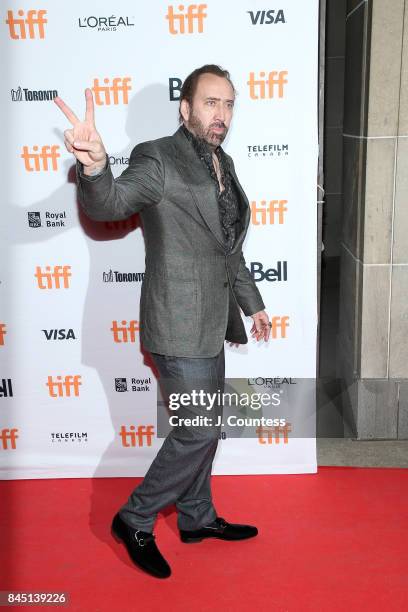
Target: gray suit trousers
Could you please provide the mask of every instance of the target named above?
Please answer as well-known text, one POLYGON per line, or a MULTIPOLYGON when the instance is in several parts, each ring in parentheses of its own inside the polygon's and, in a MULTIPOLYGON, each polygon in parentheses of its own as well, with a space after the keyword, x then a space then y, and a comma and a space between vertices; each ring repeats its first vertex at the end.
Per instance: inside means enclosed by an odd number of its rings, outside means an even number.
MULTIPOLYGON (((183 407, 177 410, 177 415, 182 417, 207 416, 213 419, 213 425, 193 426, 176 425, 168 435, 140 485, 135 488, 124 505, 120 508, 119 513, 124 522, 136 529, 151 533, 159 510, 175 502, 178 513, 178 529, 193 530, 212 522, 217 516, 212 500, 210 481, 213 460, 217 449, 221 428, 216 421, 222 413, 222 404, 216 403, 210 412, 205 405, 183 407)), ((198 388, 208 393, 224 393, 225 370, 224 347, 216 357, 197 358, 175 357, 151 353, 160 375, 160 383, 163 396, 167 399, 171 393, 190 393, 198 388)), ((158 409, 166 410, 165 405, 158 409)))

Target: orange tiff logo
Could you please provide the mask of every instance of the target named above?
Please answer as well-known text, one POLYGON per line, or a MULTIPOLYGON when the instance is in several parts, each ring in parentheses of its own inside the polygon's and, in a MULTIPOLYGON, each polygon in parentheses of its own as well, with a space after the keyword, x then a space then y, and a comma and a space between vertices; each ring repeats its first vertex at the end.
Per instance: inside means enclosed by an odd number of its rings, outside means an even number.
POLYGON ((288 434, 291 430, 291 424, 287 422, 284 426, 265 427, 263 426, 257 428, 256 431, 258 438, 259 443, 264 445, 267 444, 271 444, 274 442, 279 445, 282 438, 284 444, 288 444, 289 438, 288 434))
POLYGON ((30 172, 48 171, 50 170, 54 171, 58 170, 57 159, 62 156, 59 154, 60 145, 43 145, 41 148, 41 152, 39 151, 40 147, 36 145, 33 145, 31 153, 28 146, 23 146, 23 152, 20 157, 24 160, 25 171, 30 172), (49 161, 51 161, 51 168, 49 165, 49 161))
POLYGON ((272 200, 268 202, 265 200, 261 200, 258 205, 256 201, 251 201, 251 221, 253 225, 273 225, 277 224, 281 225, 284 224, 284 213, 288 210, 286 206, 289 200, 272 200))
POLYGON ((45 272, 43 272, 40 266, 36 266, 36 271, 34 275, 37 279, 39 289, 59 289, 63 288, 65 289, 69 288, 69 279, 72 275, 70 271, 72 267, 68 265, 64 266, 55 265, 52 272, 51 270, 51 266, 45 266, 45 272))
POLYGON ((279 338, 287 338, 286 330, 289 325, 288 321, 290 316, 271 316, 271 337, 274 339, 279 338))
POLYGON ((1 448, 4 450, 16 449, 16 440, 19 436, 18 435, 18 429, 16 428, 11 429, 5 428, 0 431, 1 448))
POLYGON ((263 70, 259 74, 259 78, 255 79, 255 72, 250 72, 248 82, 250 98, 256 100, 256 99, 275 98, 277 89, 277 98, 284 98, 284 85, 288 83, 287 79, 285 77, 288 73, 288 71, 272 71, 267 75, 263 70))
POLYGON ((45 383, 48 388, 50 396, 55 398, 58 397, 70 397, 72 396, 79 397, 79 386, 82 385, 81 379, 81 375, 66 375, 63 380, 62 376, 56 376, 54 380, 52 376, 48 376, 47 384, 45 383))
POLYGON ((113 333, 114 343, 119 343, 136 342, 136 332, 140 330, 139 322, 135 320, 131 320, 128 325, 127 320, 122 320, 120 326, 117 321, 112 321, 112 326, 110 329, 113 333))
POLYGON ((94 78, 93 87, 91 88, 94 93, 95 99, 95 103, 98 105, 109 105, 128 104, 129 100, 128 93, 132 88, 130 84, 132 78, 128 77, 116 77, 112 79, 105 78, 103 80, 104 85, 101 85, 98 78, 94 78))
POLYGON ((4 323, 0 323, 0 346, 4 346, 5 342, 5 340, 4 339, 7 332, 6 331, 6 324, 4 323))
POLYGON ((7 18, 5 21, 9 27, 9 34, 12 39, 33 39, 37 38, 44 39, 45 37, 44 25, 48 22, 44 17, 47 11, 45 10, 28 10, 25 19, 24 16, 24 10, 20 9, 18 11, 18 18, 14 17, 13 10, 7 10, 7 18), (27 34, 27 29, 28 31, 28 37, 27 34))
POLYGON ((203 11, 207 8, 207 4, 191 4, 186 7, 183 5, 178 5, 178 13, 175 12, 173 6, 168 6, 168 11, 166 15, 169 25, 169 32, 174 35, 179 34, 186 34, 184 33, 192 34, 195 30, 195 26, 197 26, 196 33, 202 33, 203 31, 204 20, 208 15, 203 11))
POLYGON ((122 425, 119 434, 121 438, 122 446, 126 447, 145 446, 152 446, 152 439, 154 435, 154 425, 140 425, 136 428, 134 425, 130 425, 127 429, 125 425, 122 425))

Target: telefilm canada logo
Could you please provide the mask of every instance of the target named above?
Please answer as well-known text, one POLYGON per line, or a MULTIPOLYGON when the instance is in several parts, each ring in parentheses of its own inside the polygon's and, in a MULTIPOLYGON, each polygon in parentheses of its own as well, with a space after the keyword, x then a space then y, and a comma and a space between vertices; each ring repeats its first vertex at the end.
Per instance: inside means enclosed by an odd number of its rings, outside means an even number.
POLYGON ((289 153, 289 147, 288 143, 265 143, 263 144, 255 144, 247 145, 247 157, 252 160, 269 159, 267 160, 276 159, 280 159, 288 157, 289 153))
POLYGON ((127 392, 146 392, 150 391, 150 387, 152 383, 151 378, 147 377, 148 378, 115 378, 115 391, 120 393, 127 392), (127 383, 129 379, 129 384, 127 383))
POLYGON ((111 269, 107 272, 103 272, 103 282, 108 283, 114 283, 112 282, 121 283, 125 283, 142 282, 144 278, 144 272, 124 272, 114 271, 111 269))
POLYGON ((88 432, 51 432, 50 435, 52 443, 59 443, 66 442, 77 443, 88 442, 88 432))
POLYGON ((10 92, 11 98, 13 102, 20 102, 24 101, 31 102, 43 102, 52 100, 58 95, 58 91, 49 89, 47 90, 31 90, 27 88, 23 88, 20 86, 16 89, 11 89, 10 92))
POLYGON ((42 225, 41 212, 37 211, 31 211, 27 213, 28 219, 28 223, 29 227, 33 228, 46 227, 65 227, 65 223, 67 216, 66 211, 58 212, 44 211, 44 226, 42 225))
POLYGON ((132 17, 126 16, 117 16, 113 15, 107 16, 91 16, 78 17, 78 27, 81 29, 85 29, 100 32, 115 32, 124 28, 133 27, 135 26, 135 19, 133 15, 132 17))

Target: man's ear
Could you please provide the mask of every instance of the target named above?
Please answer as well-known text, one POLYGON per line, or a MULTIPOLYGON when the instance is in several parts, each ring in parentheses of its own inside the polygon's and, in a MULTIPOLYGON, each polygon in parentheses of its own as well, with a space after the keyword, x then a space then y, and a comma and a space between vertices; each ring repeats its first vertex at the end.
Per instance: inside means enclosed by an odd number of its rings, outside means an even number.
POLYGON ((185 99, 184 98, 181 102, 180 107, 180 111, 184 121, 188 122, 190 114, 190 106, 187 100, 185 99))

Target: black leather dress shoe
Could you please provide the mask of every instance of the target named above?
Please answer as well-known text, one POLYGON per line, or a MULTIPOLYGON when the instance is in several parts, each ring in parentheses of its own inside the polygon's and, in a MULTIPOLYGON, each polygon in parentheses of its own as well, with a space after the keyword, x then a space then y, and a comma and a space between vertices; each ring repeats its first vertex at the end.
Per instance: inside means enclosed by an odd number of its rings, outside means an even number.
POLYGON ((119 541, 121 540, 125 545, 132 560, 137 566, 153 576, 160 578, 168 578, 171 574, 171 569, 167 562, 161 554, 155 542, 155 536, 154 534, 134 529, 126 524, 117 513, 114 518, 112 524, 112 535, 119 541))
POLYGON ((216 538, 224 540, 241 540, 250 538, 255 536, 259 533, 256 527, 248 525, 234 524, 226 522, 222 517, 217 517, 213 523, 192 531, 180 530, 181 541, 185 543, 190 543, 199 542, 206 538, 216 538))

